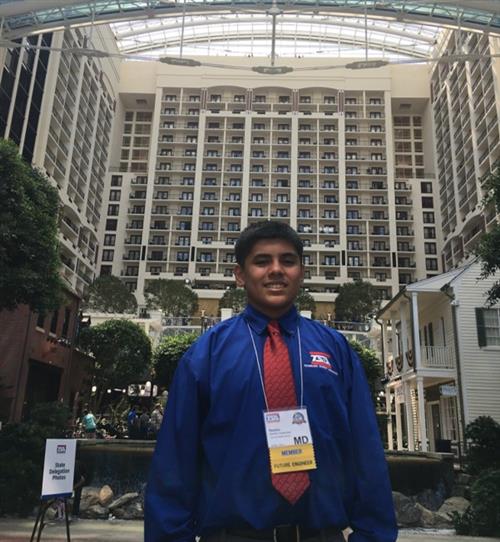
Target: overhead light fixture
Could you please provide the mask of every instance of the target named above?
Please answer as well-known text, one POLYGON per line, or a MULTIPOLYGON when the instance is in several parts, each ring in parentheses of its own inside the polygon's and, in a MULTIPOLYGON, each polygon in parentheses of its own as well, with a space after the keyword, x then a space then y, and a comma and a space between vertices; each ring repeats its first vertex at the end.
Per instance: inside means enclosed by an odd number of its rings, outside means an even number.
POLYGON ((159 62, 171 65, 181 66, 194 67, 201 66, 201 62, 191 59, 187 58, 169 57, 160 57, 158 60, 159 62))
POLYGON ((354 70, 358 70, 383 67, 389 65, 389 62, 384 60, 368 60, 364 61, 358 61, 347 64, 345 68, 354 70))
POLYGON ((110 56, 107 52, 95 49, 85 48, 80 48, 75 47, 71 48, 68 48, 63 51, 66 53, 70 53, 97 58, 106 58, 110 56))
POLYGON ((252 71, 262 74, 271 75, 277 75, 289 73, 293 71, 293 67, 281 66, 255 66, 257 67, 252 67, 252 71))

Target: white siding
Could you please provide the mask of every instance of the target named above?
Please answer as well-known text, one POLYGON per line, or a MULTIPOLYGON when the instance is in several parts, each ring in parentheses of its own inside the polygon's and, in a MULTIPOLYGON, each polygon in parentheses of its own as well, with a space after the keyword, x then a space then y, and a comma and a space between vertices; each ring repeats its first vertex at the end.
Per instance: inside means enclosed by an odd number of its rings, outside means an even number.
POLYGON ((480 269, 479 264, 474 264, 452 283, 456 296, 459 301, 458 314, 458 322, 462 379, 464 396, 465 420, 466 424, 482 415, 490 415, 500 423, 500 348, 479 348, 478 341, 475 313, 475 308, 485 306, 485 293, 493 283, 494 279, 478 280, 480 269))

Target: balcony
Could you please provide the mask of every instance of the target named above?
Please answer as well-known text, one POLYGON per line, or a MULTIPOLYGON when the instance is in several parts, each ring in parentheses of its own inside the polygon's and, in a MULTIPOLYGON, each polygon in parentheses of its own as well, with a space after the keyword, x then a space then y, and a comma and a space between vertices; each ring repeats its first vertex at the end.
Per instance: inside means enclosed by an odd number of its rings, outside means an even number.
POLYGON ((426 368, 441 369, 455 369, 455 360, 453 347, 448 346, 421 346, 421 359, 422 367, 426 368))

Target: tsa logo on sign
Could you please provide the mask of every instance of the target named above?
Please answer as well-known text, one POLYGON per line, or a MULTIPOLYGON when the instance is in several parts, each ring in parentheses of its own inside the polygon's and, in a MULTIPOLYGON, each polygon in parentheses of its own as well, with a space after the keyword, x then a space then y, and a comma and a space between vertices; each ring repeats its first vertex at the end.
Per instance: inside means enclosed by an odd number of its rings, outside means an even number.
POLYGON ((66 452, 66 445, 57 445, 56 452, 58 454, 65 454, 66 452))

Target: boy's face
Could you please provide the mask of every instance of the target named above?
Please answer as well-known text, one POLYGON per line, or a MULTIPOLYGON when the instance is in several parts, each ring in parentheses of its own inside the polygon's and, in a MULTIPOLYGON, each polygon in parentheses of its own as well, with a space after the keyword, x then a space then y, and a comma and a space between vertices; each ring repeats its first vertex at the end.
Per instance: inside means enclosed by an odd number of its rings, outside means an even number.
POLYGON ((299 291, 304 275, 304 269, 301 261, 293 245, 287 241, 280 239, 270 239, 257 241, 246 258, 243 266, 237 265, 234 272, 238 286, 244 287, 250 304, 265 315, 273 319, 278 318, 287 312, 292 305, 299 291))

